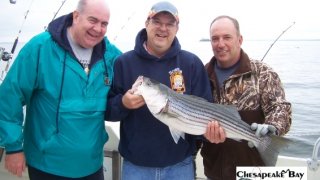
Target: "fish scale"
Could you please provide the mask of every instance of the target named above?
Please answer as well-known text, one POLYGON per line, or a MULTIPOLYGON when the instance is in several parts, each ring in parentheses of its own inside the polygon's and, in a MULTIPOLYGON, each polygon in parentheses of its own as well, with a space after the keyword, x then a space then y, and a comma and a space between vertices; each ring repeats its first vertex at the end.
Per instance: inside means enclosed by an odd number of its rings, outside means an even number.
MULTIPOLYGON (((239 124, 242 128, 247 129, 251 131, 251 130, 248 124, 243 121, 242 121, 240 116, 236 110, 230 111, 230 110, 232 106, 227 107, 227 106, 222 105, 218 104, 209 103, 205 100, 194 98, 190 99, 191 98, 185 98, 186 96, 184 95, 180 96, 180 94, 176 95, 172 92, 172 96, 169 100, 170 102, 171 103, 177 101, 176 106, 181 106, 180 110, 184 112, 184 113, 190 111, 190 115, 194 114, 197 118, 201 118, 206 117, 205 119, 210 121, 214 119, 229 119, 225 124, 231 125, 237 123, 236 125, 239 126, 239 124), (220 111, 213 111, 214 107, 211 106, 220 106, 220 111), (172 98, 176 98, 176 100, 170 100, 170 99, 174 99, 172 98), (232 120, 232 122, 228 122, 232 120), (232 113, 227 113, 230 112, 232 113)), ((208 121, 205 121, 206 125, 207 125, 208 121)))
MULTIPOLYGON (((194 125, 199 125, 203 128, 196 128, 203 130, 194 134, 197 135, 204 134, 208 123, 214 119, 219 121, 221 125, 231 131, 238 131, 242 129, 247 130, 238 132, 244 136, 246 140, 252 140, 256 141, 255 138, 256 138, 253 132, 250 128, 248 124, 235 118, 240 118, 240 116, 233 116, 233 117, 222 111, 216 112, 212 110, 217 109, 211 106, 219 104, 209 104, 205 101, 206 102, 205 106, 199 101, 193 101, 186 100, 189 98, 181 98, 177 95, 169 98, 168 103, 168 113, 175 114, 177 115, 178 119, 182 121, 187 124, 194 125)), ((219 106, 223 108, 225 106, 219 106)))

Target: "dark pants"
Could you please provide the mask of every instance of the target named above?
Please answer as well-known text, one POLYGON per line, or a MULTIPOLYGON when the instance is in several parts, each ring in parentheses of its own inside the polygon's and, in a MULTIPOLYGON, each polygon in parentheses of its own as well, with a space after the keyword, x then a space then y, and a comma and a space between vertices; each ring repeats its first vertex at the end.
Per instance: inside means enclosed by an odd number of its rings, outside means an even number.
POLYGON ((28 171, 30 180, 104 180, 103 168, 102 167, 96 172, 90 175, 84 177, 78 178, 69 178, 55 175, 47 173, 37 169, 30 166, 28 166, 28 171))

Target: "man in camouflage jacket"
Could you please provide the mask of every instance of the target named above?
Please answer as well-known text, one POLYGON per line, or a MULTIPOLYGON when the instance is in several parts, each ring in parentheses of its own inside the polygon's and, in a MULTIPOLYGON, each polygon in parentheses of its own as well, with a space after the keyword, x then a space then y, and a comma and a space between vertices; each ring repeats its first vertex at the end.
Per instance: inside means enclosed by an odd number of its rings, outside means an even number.
MULTIPOLYGON (((250 60, 248 56, 241 48, 242 38, 237 20, 228 16, 218 16, 212 23, 210 28, 211 42, 212 48, 215 56, 205 66, 207 70, 210 80, 215 103, 236 105, 242 119, 250 125, 253 123, 273 125, 276 129, 276 135, 282 136, 289 131, 291 124, 291 104, 285 98, 285 93, 278 74, 265 64, 260 61, 250 60)), ((265 166, 256 148, 250 148, 247 141, 238 141, 231 139, 226 139, 224 143, 216 144, 204 141, 201 152, 203 160, 205 175, 212 180, 220 179, 229 180, 234 180, 236 177, 236 166, 265 166)))

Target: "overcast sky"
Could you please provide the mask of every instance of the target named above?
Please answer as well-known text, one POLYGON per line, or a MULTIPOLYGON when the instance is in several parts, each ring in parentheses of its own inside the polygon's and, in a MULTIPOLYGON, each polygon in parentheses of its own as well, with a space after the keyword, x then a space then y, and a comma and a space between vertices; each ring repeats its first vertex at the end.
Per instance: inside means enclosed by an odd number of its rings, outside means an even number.
MULTIPOLYGON (((181 42, 191 43, 203 38, 209 38, 209 25, 214 17, 224 14, 232 16, 239 20, 241 30, 244 40, 249 39, 274 39, 278 36, 295 21, 295 25, 290 28, 280 39, 320 39, 320 14, 318 9, 317 0, 218 0, 171 0, 171 2, 177 6, 181 22, 178 36, 181 42)), ((62 4, 62 0, 17 0, 15 4, 10 4, 9 0, 1 0, 0 5, 1 9, 0 14, 0 42, 11 42, 19 35, 19 41, 27 41, 34 35, 44 30, 44 28, 51 20, 58 9, 62 4), (29 10, 26 20, 24 20, 25 14, 29 10), (21 28, 21 34, 18 33, 21 28)), ((109 0, 111 11, 111 18, 107 33, 108 38, 115 43, 123 43, 132 44, 138 31, 144 27, 144 22, 151 7, 157 0, 109 0)), ((59 12, 58 16, 71 12, 75 9, 77 0, 67 0, 59 12)))

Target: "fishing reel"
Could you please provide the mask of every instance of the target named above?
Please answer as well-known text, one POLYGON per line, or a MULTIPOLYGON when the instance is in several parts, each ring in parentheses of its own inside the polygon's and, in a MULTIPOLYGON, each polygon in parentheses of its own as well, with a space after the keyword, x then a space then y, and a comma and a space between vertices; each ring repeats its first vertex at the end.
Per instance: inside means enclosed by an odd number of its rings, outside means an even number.
POLYGON ((5 48, 0 47, 0 58, 4 61, 10 61, 8 60, 12 59, 12 53, 10 53, 6 51, 5 52, 5 48))

